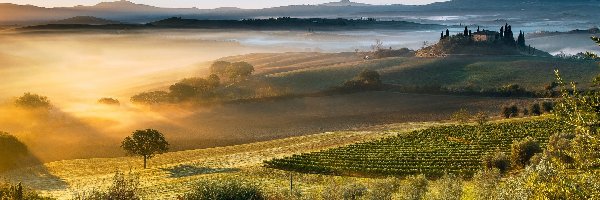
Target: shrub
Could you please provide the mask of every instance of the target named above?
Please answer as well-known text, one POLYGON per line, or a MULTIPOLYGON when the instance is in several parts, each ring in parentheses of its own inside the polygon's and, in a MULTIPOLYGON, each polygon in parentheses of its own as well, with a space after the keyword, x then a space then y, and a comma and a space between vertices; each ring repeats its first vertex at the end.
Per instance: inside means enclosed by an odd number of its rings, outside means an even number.
POLYGON ((112 185, 105 191, 92 191, 88 193, 78 194, 74 195, 76 200, 139 200, 140 198, 137 193, 138 193, 139 180, 137 176, 131 174, 128 176, 121 172, 117 171, 114 176, 112 185))
POLYGON ((498 199, 496 190, 498 186, 501 181, 501 175, 500 170, 496 169, 485 169, 476 173, 473 178, 471 182, 474 186, 472 195, 474 199, 498 199))
POLYGON ((36 94, 29 93, 25 93, 23 96, 19 97, 15 100, 15 105, 19 107, 26 108, 48 108, 51 106, 50 102, 47 97, 36 94))
POLYGON ((549 113, 553 111, 554 109, 554 103, 550 101, 543 101, 541 107, 542 105, 543 111, 544 112, 549 113))
POLYGON ((476 123, 481 126, 485 125, 490 119, 489 115, 487 113, 483 112, 478 112, 475 116, 476 123))
POLYGON ((120 105, 120 103, 117 99, 111 98, 102 98, 98 100, 99 105, 100 104, 109 105, 120 105))
POLYGON ((502 116, 508 119, 509 118, 514 117, 518 117, 519 113, 519 109, 516 105, 512 105, 510 106, 504 106, 502 109, 502 116))
POLYGON ((254 185, 244 184, 239 181, 235 180, 226 180, 224 181, 220 181, 206 182, 202 183, 196 188, 191 192, 185 195, 182 199, 189 200, 261 200, 265 199, 263 193, 259 187, 254 185))
POLYGON ((550 155, 552 159, 559 161, 559 163, 569 165, 575 162, 574 158, 569 154, 572 150, 572 141, 577 136, 573 133, 559 133, 551 136, 546 148, 548 155, 550 155))
POLYGON ((500 151, 495 151, 497 152, 487 154, 482 158, 482 162, 483 166, 487 169, 496 169, 500 170, 501 174, 509 170, 511 165, 511 161, 509 156, 505 155, 504 153, 500 151))
POLYGON ((511 150, 511 159, 512 163, 515 167, 522 168, 529 164, 530 159, 537 153, 541 153, 543 151, 542 150, 538 142, 537 142, 530 137, 529 137, 520 141, 516 141, 512 143, 511 150))
POLYGON ((344 200, 355 200, 359 199, 366 194, 367 190, 367 187, 359 183, 352 183, 343 187, 343 196, 344 200))
POLYGON ((463 181, 461 178, 454 175, 450 175, 446 174, 441 178, 435 181, 429 186, 429 190, 426 194, 424 199, 433 200, 458 200, 462 199, 463 181))
POLYGON ((399 196, 398 194, 399 199, 406 200, 419 200, 423 199, 428 190, 428 187, 429 183, 425 176, 423 175, 416 175, 418 176, 413 176, 407 177, 407 178, 401 185, 399 189, 399 196))
POLYGON ((467 123, 470 119, 471 115, 467 110, 463 108, 453 113, 451 117, 452 120, 461 123, 467 123))
POLYGON ((542 110, 540 105, 539 103, 535 103, 531 105, 530 110, 531 115, 536 116, 538 116, 542 114, 542 110))
POLYGON ((369 188, 370 192, 368 194, 367 199, 372 200, 391 200, 393 196, 394 193, 398 190, 400 186, 400 182, 399 179, 395 178, 389 178, 382 181, 372 184, 369 188))
POLYGON ((529 116, 531 114, 529 110, 530 109, 524 108, 522 112, 524 116, 529 116))
POLYGON ((364 70, 351 80, 347 81, 343 84, 343 89, 346 90, 354 91, 363 90, 376 90, 380 89, 383 85, 378 72, 370 70, 364 70))
POLYGON ((0 199, 5 200, 50 200, 50 198, 47 198, 39 196, 35 191, 27 189, 28 188, 23 187, 21 183, 14 185, 6 183, 0 183, 0 199))

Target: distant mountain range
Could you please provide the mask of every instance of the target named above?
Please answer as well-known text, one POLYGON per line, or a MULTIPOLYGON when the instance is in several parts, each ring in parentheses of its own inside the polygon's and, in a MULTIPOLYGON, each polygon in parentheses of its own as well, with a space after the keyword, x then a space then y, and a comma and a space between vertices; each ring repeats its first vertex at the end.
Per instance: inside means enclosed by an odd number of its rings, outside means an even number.
POLYGON ((260 9, 219 8, 215 9, 181 8, 163 8, 140 4, 136 4, 125 0, 110 2, 105 2, 92 6, 85 6, 46 8, 29 5, 20 5, 5 3, 0 5, 0 24, 22 24, 27 25, 45 23, 80 16, 90 16, 131 23, 146 23, 172 17, 182 17, 194 19, 231 19, 235 20, 253 18, 286 17, 311 18, 353 18, 370 17, 382 19, 402 19, 403 17, 451 15, 489 15, 496 19, 503 18, 509 18, 513 15, 521 15, 530 20, 552 20, 567 17, 571 19, 583 19, 600 20, 600 0, 505 0, 501 1, 495 0, 454 0, 424 5, 372 5, 352 2, 348 0, 317 5, 297 5, 260 9))

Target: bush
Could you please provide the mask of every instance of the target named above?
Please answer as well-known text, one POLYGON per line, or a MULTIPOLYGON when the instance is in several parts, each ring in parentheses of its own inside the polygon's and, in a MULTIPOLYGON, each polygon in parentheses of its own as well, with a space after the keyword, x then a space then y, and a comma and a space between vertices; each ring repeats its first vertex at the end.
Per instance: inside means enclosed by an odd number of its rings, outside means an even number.
POLYGON ((476 173, 471 181, 474 187, 472 193, 473 199, 497 199, 497 188, 501 181, 501 175, 500 170, 496 169, 486 169, 476 173))
POLYGON ((395 178, 389 178, 382 181, 374 183, 369 187, 369 191, 370 191, 368 194, 367 199, 372 200, 392 200, 393 194, 398 190, 400 186, 400 182, 399 179, 395 178))
POLYGON ((546 102, 542 102, 542 107, 544 112, 549 113, 553 111, 554 109, 554 103, 549 101, 544 101, 546 102))
POLYGON ((15 100, 15 105, 19 107, 26 108, 48 108, 51 106, 50 102, 47 97, 38 95, 36 94, 29 93, 25 93, 23 96, 19 97, 15 100))
POLYGON ((487 169, 496 169, 500 170, 501 174, 509 170, 511 165, 511 161, 509 156, 505 155, 504 153, 500 151, 495 151, 497 152, 487 154, 482 158, 482 162, 483 166, 487 169))
POLYGON ((485 125, 490 119, 489 115, 487 113, 483 112, 478 112, 475 116, 476 123, 481 126, 485 125))
POLYGON ((383 85, 378 72, 370 70, 364 70, 351 80, 347 81, 344 83, 342 88, 345 90, 353 91, 368 90, 376 90, 380 89, 383 85))
POLYGON ((235 180, 226 180, 224 181, 220 181, 206 182, 202 183, 195 189, 191 192, 185 195, 182 199, 189 200, 261 200, 265 199, 264 195, 260 188, 254 185, 243 184, 239 181, 235 180))
POLYGON ((416 175, 418 176, 413 176, 407 177, 407 178, 401 185, 399 189, 399 196, 398 194, 399 199, 406 200, 419 200, 423 199, 428 190, 428 187, 429 183, 425 176, 423 175, 416 175))
POLYGON ((463 124, 469 122, 471 115, 467 110, 463 108, 453 113, 451 117, 452 120, 463 124))
POLYGON ((521 141, 514 141, 511 147, 511 159, 512 163, 515 167, 522 168, 529 164, 530 159, 537 153, 541 153, 543 151, 542 150, 538 142, 534 141, 533 138, 530 137, 526 138, 521 141))
POLYGON ((530 110, 531 115, 536 116, 538 116, 542 114, 542 110, 540 105, 539 103, 535 103, 531 105, 530 110))
POLYGON ((6 183, 0 183, 0 199, 5 200, 50 200, 50 198, 47 198, 39 196, 36 192, 23 187, 21 183, 14 185, 6 183))
POLYGON ((139 180, 137 176, 131 174, 128 176, 121 172, 116 172, 113 178, 113 182, 111 186, 105 191, 91 191, 90 193, 78 194, 74 195, 76 200, 139 200, 140 198, 137 193, 138 192, 139 180))
POLYGON ((367 193, 367 187, 359 183, 352 183, 343 187, 343 196, 344 200, 355 200, 359 199, 367 193))
POLYGON ((462 199, 463 191, 462 193, 463 187, 463 179, 454 175, 450 175, 446 174, 441 178, 430 184, 429 189, 424 199, 433 200, 458 200, 462 199))
POLYGON ((502 109, 502 116, 508 119, 509 118, 514 117, 518 117, 519 113, 519 109, 516 105, 512 105, 510 106, 504 106, 502 109))
POLYGON ((102 98, 98 100, 99 105, 100 104, 109 105, 120 105, 120 103, 117 99, 111 98, 102 98))

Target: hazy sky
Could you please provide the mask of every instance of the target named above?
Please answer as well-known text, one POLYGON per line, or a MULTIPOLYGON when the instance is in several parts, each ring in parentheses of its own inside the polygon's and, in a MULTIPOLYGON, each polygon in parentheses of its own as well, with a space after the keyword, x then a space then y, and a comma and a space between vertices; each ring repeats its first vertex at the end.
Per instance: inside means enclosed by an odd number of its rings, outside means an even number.
MULTIPOLYGON (((228 7, 253 8, 259 8, 280 6, 287 5, 316 4, 325 3, 338 0, 217 0, 141 0, 129 0, 136 3, 164 7, 172 7, 187 8, 192 7, 205 8, 228 7)), ((115 0, 0 0, 0 3, 28 4, 45 7, 63 7, 79 5, 94 5, 103 1, 117 1, 115 0)), ((426 4, 444 0, 355 0, 352 2, 357 2, 373 4, 426 4)))

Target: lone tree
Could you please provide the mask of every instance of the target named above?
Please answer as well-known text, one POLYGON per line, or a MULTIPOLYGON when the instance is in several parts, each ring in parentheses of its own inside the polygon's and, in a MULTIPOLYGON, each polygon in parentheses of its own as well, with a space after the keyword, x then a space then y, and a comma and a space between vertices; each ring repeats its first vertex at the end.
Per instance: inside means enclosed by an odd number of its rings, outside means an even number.
POLYGON ((144 130, 136 130, 133 135, 125 138, 121 145, 121 146, 128 154, 132 155, 136 155, 143 156, 144 160, 144 170, 147 166, 147 159, 153 158, 157 154, 165 153, 168 149, 169 143, 165 139, 162 133, 156 130, 152 129, 148 129, 144 130))

